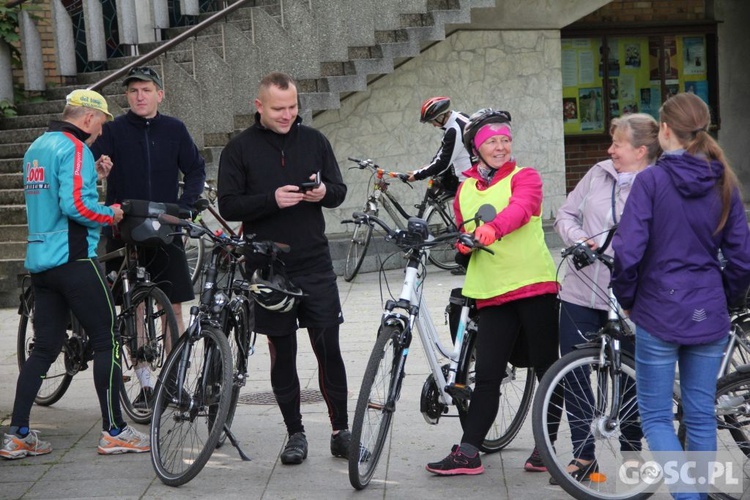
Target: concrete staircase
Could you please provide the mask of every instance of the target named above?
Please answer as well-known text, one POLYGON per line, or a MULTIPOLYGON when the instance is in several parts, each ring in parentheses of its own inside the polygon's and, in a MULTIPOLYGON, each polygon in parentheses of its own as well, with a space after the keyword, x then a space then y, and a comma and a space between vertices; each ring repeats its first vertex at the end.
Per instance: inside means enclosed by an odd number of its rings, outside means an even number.
MULTIPOLYGON (((153 61, 162 71, 168 96, 161 111, 183 119, 206 159, 209 179, 215 177, 219 153, 231 136, 252 123, 253 114, 247 103, 253 100, 260 77, 272 70, 287 71, 298 81, 302 118, 309 122, 314 113, 339 107, 341 99, 354 92, 365 90, 372 79, 391 72, 402 62, 416 56, 428 45, 444 39, 452 26, 470 23, 472 9, 494 7, 494 0, 283 0, 256 0, 244 7, 153 61)), ((0 119, 0 307, 12 307, 18 303, 17 277, 23 273, 26 233, 26 219, 23 196, 22 157, 29 144, 45 130, 49 120, 58 118, 66 95, 75 88, 94 85, 112 71, 134 62, 135 56, 108 60, 109 71, 78 74, 76 85, 50 88, 45 92, 45 101, 17 105, 18 117, 0 119)), ((123 112, 127 105, 119 81, 101 89, 115 115, 123 112)), ((345 254, 344 241, 335 244, 334 255, 341 259, 345 254)), ((149 53, 157 44, 144 44, 138 47, 141 54, 149 53)), ((172 37, 186 28, 170 28, 167 37, 172 37)))

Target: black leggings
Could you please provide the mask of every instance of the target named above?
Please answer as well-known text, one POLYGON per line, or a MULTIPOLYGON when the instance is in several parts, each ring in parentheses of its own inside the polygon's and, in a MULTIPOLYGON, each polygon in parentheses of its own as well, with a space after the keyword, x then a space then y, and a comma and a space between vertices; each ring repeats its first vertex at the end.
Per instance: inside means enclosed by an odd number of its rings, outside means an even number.
MULTIPOLYGON (((497 306, 486 307, 479 310, 478 335, 476 346, 476 378, 461 442, 470 444, 479 448, 492 425, 499 408, 499 397, 501 384, 506 372, 506 367, 521 330, 523 330, 530 364, 536 369, 536 375, 539 380, 546 371, 558 358, 558 330, 557 297, 553 293, 517 300, 497 306)), ((555 407, 562 408, 562 395, 559 395, 559 404, 555 407)), ((559 422, 559 415, 551 421, 559 422)), ((556 424, 551 431, 556 432, 556 424)))
MULTIPOLYGON (((49 368, 61 351, 71 310, 87 333, 93 350, 93 378, 101 409, 103 430, 125 427, 120 408, 119 394, 122 375, 119 360, 114 353, 119 353, 119 340, 114 327, 116 314, 112 295, 106 283, 101 266, 96 260, 86 259, 65 264, 41 273, 31 274, 35 305, 34 324, 35 341, 34 347, 21 370, 18 378, 11 426, 29 426, 31 408, 35 397, 49 368)), ((31 329, 27 327, 27 336, 31 334, 31 329)))
MULTIPOLYGON (((308 328, 308 334, 318 363, 319 387, 328 408, 329 416, 334 431, 348 429, 347 402, 348 392, 345 366, 341 354, 339 343, 339 325, 325 328, 308 328)), ((300 408, 300 385, 296 367, 297 347, 297 333, 283 336, 268 336, 271 358, 271 380, 273 391, 282 414, 288 433, 304 432, 300 408)))

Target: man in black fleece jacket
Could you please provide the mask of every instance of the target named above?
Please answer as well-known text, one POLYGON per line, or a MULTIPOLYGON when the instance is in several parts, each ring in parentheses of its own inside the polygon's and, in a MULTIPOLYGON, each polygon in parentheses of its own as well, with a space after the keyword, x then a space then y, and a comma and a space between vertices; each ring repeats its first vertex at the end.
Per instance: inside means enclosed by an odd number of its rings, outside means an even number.
MULTIPOLYGON (((347 191, 330 144, 323 134, 302 124, 299 117, 296 84, 288 74, 273 72, 261 79, 255 105, 257 109, 256 123, 231 140, 221 154, 218 179, 219 211, 225 219, 243 222, 245 234, 255 234, 257 240, 270 240, 291 245, 290 253, 283 254, 284 274, 306 294, 297 300, 294 307, 285 312, 269 310, 269 305, 261 300, 255 308, 255 331, 267 335, 271 356, 271 383, 289 435, 288 442, 280 457, 283 464, 299 464, 307 457, 307 444, 300 409, 300 385, 296 369, 297 327, 306 328, 318 362, 320 388, 327 405, 332 426, 331 454, 347 459, 351 435, 348 429, 346 373, 339 346, 339 326, 343 321, 336 279, 331 260, 322 209, 337 207, 343 202, 347 191), (305 191, 298 185, 315 179, 318 174, 321 181, 318 186, 305 191)), ((248 272, 263 264, 250 260, 248 272)))

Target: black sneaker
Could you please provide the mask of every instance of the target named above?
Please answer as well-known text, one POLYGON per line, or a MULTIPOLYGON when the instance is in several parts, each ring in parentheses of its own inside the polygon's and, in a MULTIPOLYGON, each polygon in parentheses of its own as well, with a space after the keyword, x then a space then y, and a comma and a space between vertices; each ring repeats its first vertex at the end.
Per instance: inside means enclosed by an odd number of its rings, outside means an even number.
MULTIPOLYGON (((342 430, 337 434, 331 436, 330 447, 332 456, 341 458, 348 459, 350 446, 351 446, 351 432, 348 430, 342 430)), ((371 455, 370 451, 360 445, 360 451, 359 462, 367 462, 371 455)))
POLYGON ((137 409, 146 410, 150 409, 153 405, 154 395, 154 390, 150 387, 143 387, 136 398, 133 402, 133 407, 137 409))
POLYGON ((541 457, 537 448, 535 447, 532 452, 531 456, 527 459, 524 465, 524 470, 532 472, 547 472, 547 468, 544 463, 541 457))
POLYGON ((438 475, 474 475, 483 473, 484 471, 478 452, 472 457, 467 456, 460 451, 459 445, 454 445, 451 454, 441 461, 427 464, 426 470, 438 475))
POLYGON ((330 441, 330 446, 331 454, 335 457, 348 459, 350 443, 351 443, 351 432, 348 430, 341 430, 338 434, 332 435, 330 441))
POLYGON ((307 456, 308 450, 308 444, 304 432, 297 432, 290 436, 286 445, 280 456, 282 464, 301 464, 307 456))

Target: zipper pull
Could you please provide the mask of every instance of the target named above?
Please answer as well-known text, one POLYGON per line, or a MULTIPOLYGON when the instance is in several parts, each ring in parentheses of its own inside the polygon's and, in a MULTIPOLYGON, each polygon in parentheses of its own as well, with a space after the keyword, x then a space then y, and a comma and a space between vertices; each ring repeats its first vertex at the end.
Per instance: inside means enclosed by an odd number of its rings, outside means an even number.
POLYGON ((285 167, 285 154, 283 150, 281 150, 281 166, 284 167, 285 167))

